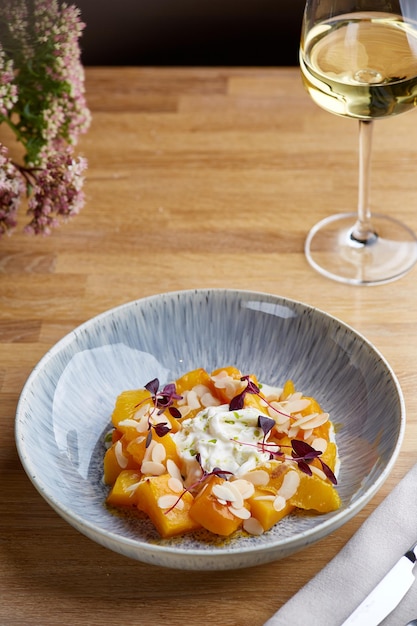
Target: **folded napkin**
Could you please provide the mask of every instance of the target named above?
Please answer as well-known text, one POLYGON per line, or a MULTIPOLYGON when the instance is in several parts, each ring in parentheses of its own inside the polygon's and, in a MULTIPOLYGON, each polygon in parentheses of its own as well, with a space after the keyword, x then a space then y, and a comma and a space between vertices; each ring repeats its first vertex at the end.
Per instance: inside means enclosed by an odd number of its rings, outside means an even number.
MULTIPOLYGON (((332 561, 290 599, 264 626, 340 626, 365 597, 410 546, 417 541, 417 465, 415 465, 372 513, 332 561)), ((382 622, 383 626, 404 626, 410 620, 417 617, 417 580, 396 609, 382 622)))

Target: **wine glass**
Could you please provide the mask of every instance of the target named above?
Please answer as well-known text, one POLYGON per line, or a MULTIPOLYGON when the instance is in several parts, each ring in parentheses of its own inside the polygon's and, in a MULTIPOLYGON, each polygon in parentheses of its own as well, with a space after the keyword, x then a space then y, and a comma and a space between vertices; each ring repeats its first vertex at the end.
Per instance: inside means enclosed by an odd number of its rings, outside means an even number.
POLYGON ((304 84, 314 102, 327 111, 337 115, 359 120, 359 178, 357 211, 352 213, 340 213, 326 218, 313 227, 306 238, 305 251, 309 263, 323 275, 341 282, 359 285, 369 285, 385 283, 400 278, 417 262, 417 240, 413 231, 394 218, 371 213, 368 201, 372 136, 374 121, 403 113, 417 106, 417 0, 307 0, 304 13, 300 46, 300 65, 304 84))

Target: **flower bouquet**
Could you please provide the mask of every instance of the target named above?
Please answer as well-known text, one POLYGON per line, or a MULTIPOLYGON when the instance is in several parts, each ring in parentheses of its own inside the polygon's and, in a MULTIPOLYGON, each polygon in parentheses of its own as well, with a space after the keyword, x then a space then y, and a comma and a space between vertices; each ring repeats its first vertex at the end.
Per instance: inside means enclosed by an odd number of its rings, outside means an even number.
POLYGON ((81 21, 79 9, 73 5, 61 4, 56 0, 0 0, 0 125, 7 124, 23 148, 24 153, 20 163, 12 160, 7 147, 0 142, 0 238, 5 234, 10 234, 16 226, 18 210, 23 198, 27 198, 28 222, 24 229, 27 233, 47 235, 60 221, 77 214, 84 204, 83 173, 87 166, 85 158, 73 156, 79 134, 87 132, 92 117, 85 101, 84 72, 80 59, 79 39, 85 26, 81 21))

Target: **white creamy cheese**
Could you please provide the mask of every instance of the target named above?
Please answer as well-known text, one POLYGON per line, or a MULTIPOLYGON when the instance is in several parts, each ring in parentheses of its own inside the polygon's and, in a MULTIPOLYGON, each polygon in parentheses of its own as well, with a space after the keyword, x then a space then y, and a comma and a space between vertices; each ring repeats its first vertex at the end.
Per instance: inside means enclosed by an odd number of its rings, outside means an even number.
POLYGON ((260 464, 267 462, 270 458, 269 452, 262 452, 257 445, 264 439, 264 433, 258 425, 259 410, 254 408, 246 408, 234 411, 229 411, 229 406, 226 404, 221 406, 211 407, 203 410, 194 417, 182 421, 182 429, 173 435, 179 453, 186 463, 195 459, 199 453, 201 467, 209 473, 216 467, 231 472, 236 476, 242 476, 260 464))

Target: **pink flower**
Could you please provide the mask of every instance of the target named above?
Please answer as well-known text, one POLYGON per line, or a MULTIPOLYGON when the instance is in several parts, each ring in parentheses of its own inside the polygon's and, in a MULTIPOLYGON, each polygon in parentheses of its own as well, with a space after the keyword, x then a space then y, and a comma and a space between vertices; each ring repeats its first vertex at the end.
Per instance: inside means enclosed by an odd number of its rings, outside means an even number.
POLYGON ((67 219, 79 213, 84 203, 84 194, 82 190, 83 182, 83 173, 87 166, 87 161, 83 158, 73 159, 72 148, 68 147, 65 152, 52 154, 42 169, 32 169, 26 171, 33 189, 28 205, 28 214, 33 216, 30 223, 25 227, 25 231, 30 234, 50 234, 52 228, 58 225, 58 218, 67 219))
POLYGON ((23 194, 27 195, 30 223, 25 227, 25 232, 48 234, 59 222, 77 214, 84 204, 83 173, 87 166, 86 159, 73 157, 73 149, 80 134, 87 131, 91 122, 91 115, 85 99, 84 75, 79 44, 79 39, 85 27, 77 7, 53 0, 0 0, 0 123, 5 122, 25 148, 24 165, 12 163, 7 154, 7 149, 0 144, 0 237, 15 228, 20 199, 23 194))
POLYGON ((20 203, 22 194, 25 192, 26 187, 20 171, 15 167, 9 158, 7 148, 0 143, 0 238, 5 234, 10 234, 17 224, 17 213, 20 203))

